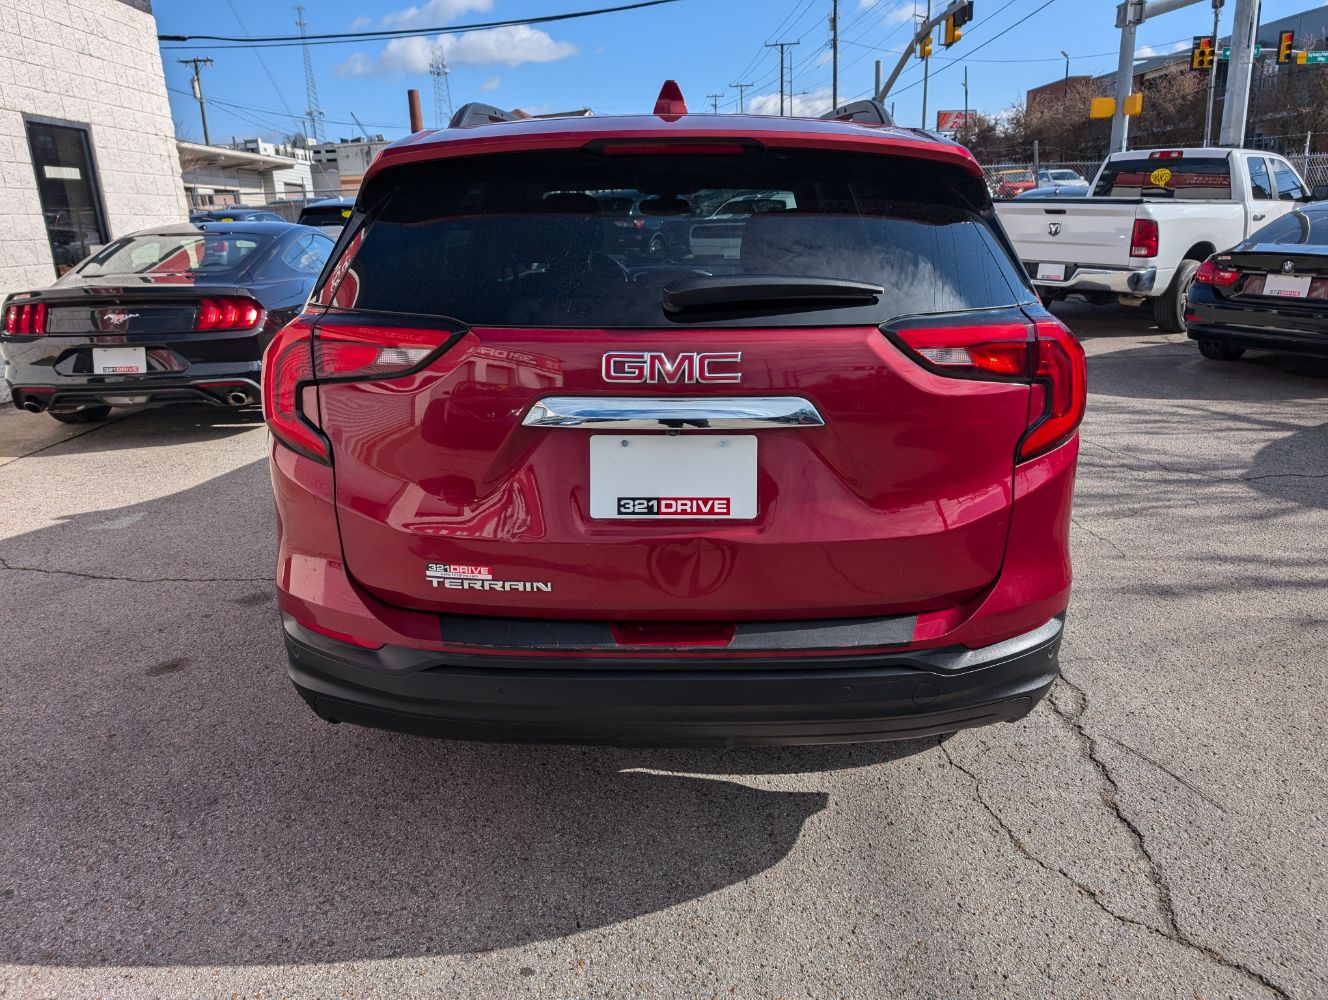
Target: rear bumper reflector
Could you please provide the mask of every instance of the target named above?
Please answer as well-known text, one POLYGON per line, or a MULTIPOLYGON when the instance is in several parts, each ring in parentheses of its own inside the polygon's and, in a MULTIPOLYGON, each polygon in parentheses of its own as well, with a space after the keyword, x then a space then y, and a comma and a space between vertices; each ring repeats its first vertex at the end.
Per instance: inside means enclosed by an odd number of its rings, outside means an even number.
POLYGON ((522 421, 525 426, 619 430, 727 430, 823 426, 824 420, 814 405, 804 398, 795 396, 765 397, 648 398, 640 397, 560 397, 544 397, 533 405, 522 421))

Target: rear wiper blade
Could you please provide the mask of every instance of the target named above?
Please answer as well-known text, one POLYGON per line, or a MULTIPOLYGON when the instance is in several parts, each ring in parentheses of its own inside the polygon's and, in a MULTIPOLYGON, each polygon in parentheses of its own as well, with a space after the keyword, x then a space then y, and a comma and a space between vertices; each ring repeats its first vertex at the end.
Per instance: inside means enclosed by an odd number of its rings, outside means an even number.
POLYGON ((750 306, 835 305, 872 304, 884 294, 884 286, 855 280, 809 276, 749 274, 678 279, 666 285, 662 293, 663 308, 668 314, 696 310, 741 308, 750 306))

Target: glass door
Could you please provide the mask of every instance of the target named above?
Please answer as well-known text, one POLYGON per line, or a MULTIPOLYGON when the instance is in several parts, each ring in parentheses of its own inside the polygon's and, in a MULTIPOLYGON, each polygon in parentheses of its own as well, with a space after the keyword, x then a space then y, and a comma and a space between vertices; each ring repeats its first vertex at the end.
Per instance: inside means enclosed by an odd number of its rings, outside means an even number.
POLYGON ((57 275, 61 275, 109 240, 100 192, 93 168, 88 132, 82 127, 27 121, 27 132, 43 215, 57 275))

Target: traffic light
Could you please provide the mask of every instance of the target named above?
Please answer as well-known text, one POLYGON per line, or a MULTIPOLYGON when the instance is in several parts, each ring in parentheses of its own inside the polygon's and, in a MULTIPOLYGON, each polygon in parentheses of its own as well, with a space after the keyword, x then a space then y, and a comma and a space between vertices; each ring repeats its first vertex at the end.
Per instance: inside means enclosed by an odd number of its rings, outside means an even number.
POLYGON ((1196 36, 1193 40, 1190 69, 1200 71, 1209 71, 1213 67, 1214 59, 1213 39, 1208 36, 1196 36))
POLYGON ((961 28, 973 19, 973 0, 970 0, 945 18, 944 44, 947 48, 958 42, 962 37, 961 28))
POLYGON ((1293 58, 1294 42, 1294 31, 1283 31, 1280 36, 1277 58, 1278 64, 1285 64, 1291 62, 1293 58))
POLYGON ((931 33, 929 32, 920 42, 918 48, 918 58, 924 60, 928 59, 932 53, 933 45, 931 33))

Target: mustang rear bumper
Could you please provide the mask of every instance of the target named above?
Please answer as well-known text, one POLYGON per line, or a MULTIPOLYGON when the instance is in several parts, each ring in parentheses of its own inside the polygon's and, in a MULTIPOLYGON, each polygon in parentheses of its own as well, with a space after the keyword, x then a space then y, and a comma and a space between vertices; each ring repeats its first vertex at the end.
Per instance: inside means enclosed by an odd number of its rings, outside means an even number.
POLYGON ((284 621, 290 676, 301 695, 322 718, 433 736, 474 740, 620 744, 633 746, 837 743, 915 738, 1024 717, 1044 695, 1059 673, 1058 656, 1064 620, 1058 616, 1032 632, 980 649, 950 648, 855 655, 806 653, 787 660, 744 661, 718 655, 662 661, 654 658, 597 665, 597 660, 523 655, 472 657, 394 647, 366 650, 314 633, 286 615, 284 621))

